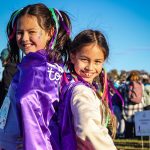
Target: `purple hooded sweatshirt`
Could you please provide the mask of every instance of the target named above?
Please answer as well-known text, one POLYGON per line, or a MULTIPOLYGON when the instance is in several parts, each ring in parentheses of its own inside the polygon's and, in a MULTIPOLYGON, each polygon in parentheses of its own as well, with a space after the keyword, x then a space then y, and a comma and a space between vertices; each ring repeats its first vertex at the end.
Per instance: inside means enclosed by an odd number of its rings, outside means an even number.
POLYGON ((19 143, 23 143, 23 150, 51 150, 52 148, 50 140, 51 133, 49 129, 49 122, 55 112, 54 108, 53 103, 59 101, 59 84, 63 71, 62 67, 55 63, 49 61, 47 52, 44 50, 39 50, 38 52, 32 53, 27 54, 23 59, 21 63, 18 67, 18 71, 15 76, 11 84, 7 95, 4 101, 9 102, 5 108, 7 108, 8 114, 4 115, 3 109, 0 110, 1 120, 5 120, 0 122, 0 148, 8 150, 16 150, 19 143))

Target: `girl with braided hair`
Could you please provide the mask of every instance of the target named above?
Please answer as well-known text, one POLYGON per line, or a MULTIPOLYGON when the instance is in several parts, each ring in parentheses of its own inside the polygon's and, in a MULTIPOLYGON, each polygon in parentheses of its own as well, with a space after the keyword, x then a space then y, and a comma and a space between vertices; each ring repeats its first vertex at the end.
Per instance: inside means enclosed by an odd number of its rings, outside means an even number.
POLYGON ((114 116, 109 106, 109 91, 108 86, 107 77, 103 68, 103 64, 109 55, 109 50, 106 39, 103 34, 99 31, 89 30, 85 30, 78 34, 73 41, 71 47, 70 51, 69 64, 70 73, 63 73, 63 80, 61 88, 61 98, 58 113, 58 120, 60 129, 61 145, 61 150, 75 150, 79 149, 94 150, 116 150, 116 148, 111 137, 107 128, 109 127, 112 136, 114 136, 116 127, 115 128, 116 121, 114 116), (100 95, 99 88, 102 93, 100 95))
POLYGON ((53 104, 59 100, 59 84, 63 71, 64 59, 63 54, 65 57, 65 52, 69 49, 70 41, 70 35, 71 25, 70 20, 68 16, 65 12, 56 10, 52 8, 50 9, 42 3, 35 4, 29 5, 21 9, 16 11, 12 14, 7 26, 7 31, 9 50, 10 48, 11 57, 15 62, 19 63, 18 70, 13 79, 9 88, 8 94, 5 98, 0 111, 0 149, 11 150, 21 149, 28 150, 48 150, 52 149, 52 145, 50 140, 51 132, 49 128, 49 122, 55 112, 54 106, 53 104), (20 63, 20 49, 25 55, 20 63))

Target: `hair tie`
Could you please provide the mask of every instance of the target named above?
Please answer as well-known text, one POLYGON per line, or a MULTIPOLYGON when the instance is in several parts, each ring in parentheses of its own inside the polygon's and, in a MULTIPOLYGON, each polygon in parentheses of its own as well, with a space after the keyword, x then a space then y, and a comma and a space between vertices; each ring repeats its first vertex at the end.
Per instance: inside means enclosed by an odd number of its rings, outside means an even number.
POLYGON ((14 36, 16 31, 16 23, 13 28, 13 30, 11 34, 10 34, 8 38, 9 38, 10 41, 14 36))
POLYGON ((70 31, 68 27, 67 27, 61 14, 59 11, 60 10, 55 9, 57 13, 60 17, 61 22, 68 35, 70 36, 70 31))
POLYGON ((16 20, 16 18, 20 12, 23 8, 22 8, 18 10, 14 13, 12 20, 12 28, 13 28, 15 20, 16 20))
POLYGON ((9 35, 8 39, 9 38, 10 41, 14 36, 16 31, 16 25, 14 25, 16 18, 20 12, 23 8, 22 8, 18 10, 11 16, 11 17, 8 23, 8 26, 12 25, 11 26, 11 27, 13 30, 11 34, 10 33, 10 29, 9 31, 8 29, 8 34, 9 34, 11 35, 9 35))
POLYGON ((53 8, 49 8, 50 12, 51 10, 52 16, 53 18, 55 23, 56 29, 54 32, 54 34, 49 45, 49 48, 52 49, 53 49, 56 43, 57 36, 59 28, 59 24, 58 21, 59 17, 57 20, 57 17, 53 8))

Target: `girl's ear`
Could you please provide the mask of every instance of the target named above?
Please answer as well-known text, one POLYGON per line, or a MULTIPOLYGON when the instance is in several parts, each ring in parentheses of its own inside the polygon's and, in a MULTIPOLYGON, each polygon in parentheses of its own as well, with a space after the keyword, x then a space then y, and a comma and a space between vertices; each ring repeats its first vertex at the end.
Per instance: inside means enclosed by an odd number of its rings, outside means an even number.
POLYGON ((48 41, 49 40, 53 37, 54 33, 54 27, 51 27, 48 33, 48 39, 49 37, 48 41))
POLYGON ((75 54, 74 53, 70 53, 70 57, 71 63, 75 64, 73 63, 75 63, 75 54))

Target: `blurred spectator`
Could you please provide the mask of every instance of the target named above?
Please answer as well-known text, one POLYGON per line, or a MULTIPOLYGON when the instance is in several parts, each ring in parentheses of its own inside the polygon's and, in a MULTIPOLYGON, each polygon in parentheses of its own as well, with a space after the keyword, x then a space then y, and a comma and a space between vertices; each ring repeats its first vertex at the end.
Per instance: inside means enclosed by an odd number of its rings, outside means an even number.
MULTIPOLYGON (((124 105, 122 113, 123 113, 123 117, 125 121, 125 138, 134 138, 135 136, 135 131, 134 118, 134 114, 139 111, 142 111, 144 107, 144 105, 142 97, 141 98, 141 102, 139 103, 133 103, 130 99, 128 94, 129 94, 130 83, 134 81, 139 83, 142 84, 140 81, 140 75, 138 71, 131 71, 127 79, 127 83, 123 87, 121 90, 122 95, 124 99, 124 105)), ((140 91, 140 93, 142 92, 144 91, 140 91)), ((143 90, 142 87, 141 90, 143 90)))
POLYGON ((7 93, 9 86, 14 74, 15 74, 17 67, 15 63, 14 64, 12 60, 10 60, 10 56, 9 52, 7 48, 6 48, 2 50, 0 58, 2 63, 2 65, 4 68, 2 76, 2 78, 0 90, 0 108, 2 104, 6 94, 7 94, 7 93))
POLYGON ((127 72, 123 70, 122 72, 121 70, 120 77, 120 85, 125 83, 127 78, 127 72))
MULTIPOLYGON (((116 137, 119 138, 124 138, 125 127, 125 123, 122 113, 122 105, 120 97, 116 94, 115 93, 112 97, 113 106, 113 110, 115 115, 117 119, 118 126, 117 127, 117 133, 116 137)), ((117 89, 120 94, 121 94, 123 100, 124 102, 124 92, 122 92, 122 88, 123 90, 125 85, 126 85, 126 81, 127 73, 125 71, 121 71, 121 73, 119 77, 120 80, 119 81, 120 83, 117 89)))
POLYGON ((150 110, 150 79, 149 75, 144 75, 143 78, 144 90, 143 94, 144 100, 144 109, 146 110, 150 110))
POLYGON ((122 103, 120 97, 119 98, 118 94, 115 93, 112 97, 113 107, 113 111, 117 119, 117 132, 116 137, 119 138, 124 138, 125 124, 125 122, 122 115, 122 103))

